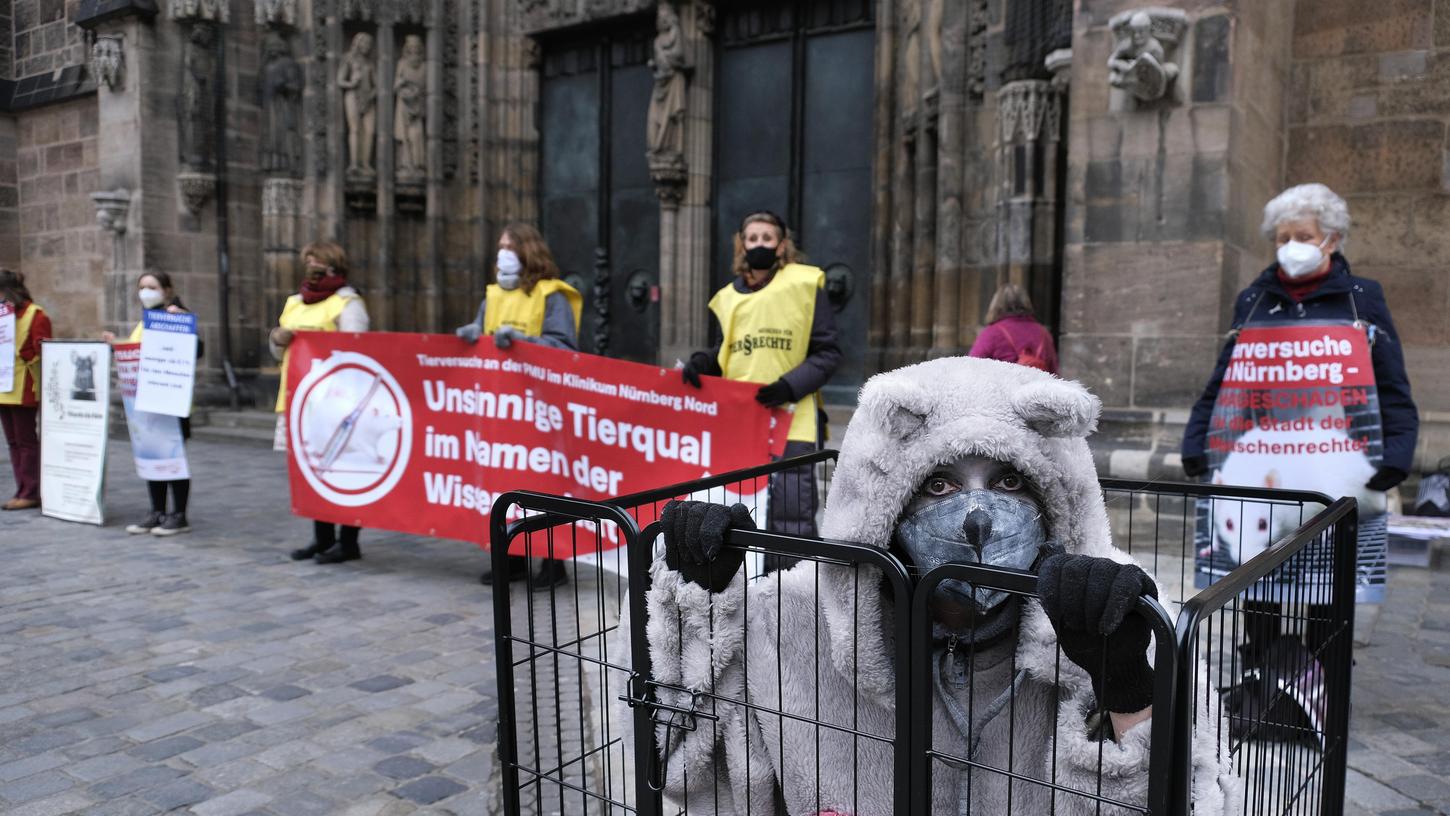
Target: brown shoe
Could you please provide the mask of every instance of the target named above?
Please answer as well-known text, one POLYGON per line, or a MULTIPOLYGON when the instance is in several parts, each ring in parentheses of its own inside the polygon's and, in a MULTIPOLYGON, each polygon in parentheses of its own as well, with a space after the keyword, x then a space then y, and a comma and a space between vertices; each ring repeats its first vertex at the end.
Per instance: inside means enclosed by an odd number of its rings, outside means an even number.
POLYGON ((39 500, 35 499, 28 499, 16 497, 9 500, 0 508, 6 511, 11 511, 38 508, 41 504, 39 500))

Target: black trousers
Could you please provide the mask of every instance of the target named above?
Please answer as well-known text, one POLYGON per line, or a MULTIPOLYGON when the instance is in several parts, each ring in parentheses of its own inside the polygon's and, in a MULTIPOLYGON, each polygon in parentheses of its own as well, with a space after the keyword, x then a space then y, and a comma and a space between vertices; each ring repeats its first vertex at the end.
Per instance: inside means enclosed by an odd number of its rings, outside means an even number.
MULTIPOLYGON (((769 481, 766 531, 814 538, 820 537, 815 519, 819 501, 814 464, 776 472, 769 481)), ((821 449, 818 444, 804 441, 788 441, 781 457, 786 459, 809 454, 821 449)), ((769 572, 792 567, 800 559, 768 554, 765 557, 765 570, 769 572)))

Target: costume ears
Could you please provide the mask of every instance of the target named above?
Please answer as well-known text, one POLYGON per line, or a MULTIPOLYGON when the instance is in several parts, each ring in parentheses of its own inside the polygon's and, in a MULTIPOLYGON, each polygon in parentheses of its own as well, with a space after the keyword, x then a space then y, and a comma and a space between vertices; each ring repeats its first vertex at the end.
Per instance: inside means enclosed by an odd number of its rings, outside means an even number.
POLYGON ((1014 410, 1029 428, 1043 436, 1074 438, 1083 438, 1095 429, 1101 409, 1101 401, 1078 383, 1054 378, 1041 380, 1022 386, 1012 398, 1014 410))
POLYGON ((876 403, 877 421, 885 426, 890 438, 898 442, 906 441, 917 434, 926 423, 931 412, 933 397, 916 384, 904 379, 883 378, 872 378, 861 391, 861 403, 876 403))

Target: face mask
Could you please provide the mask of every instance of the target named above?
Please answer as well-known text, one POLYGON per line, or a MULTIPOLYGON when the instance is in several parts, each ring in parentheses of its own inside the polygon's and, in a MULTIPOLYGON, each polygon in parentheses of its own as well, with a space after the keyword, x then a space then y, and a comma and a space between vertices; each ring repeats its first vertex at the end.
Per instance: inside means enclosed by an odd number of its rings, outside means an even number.
MULTIPOLYGON (((1048 544, 1046 528, 1040 512, 1031 505, 1000 493, 986 490, 975 490, 956 494, 923 507, 901 521, 897 526, 896 539, 922 573, 948 562, 978 563, 1022 570, 1030 570, 1048 544)), ((953 579, 940 583, 939 588, 950 595, 974 601, 979 615, 992 611, 1008 598, 1007 592, 973 587, 962 581, 953 579)))
POLYGON ((1329 240, 1327 236, 1319 246, 1302 242, 1292 241, 1280 246, 1277 251, 1277 257, 1280 267, 1289 278, 1295 279, 1303 277, 1318 270, 1324 259, 1322 248, 1329 240))
POLYGON ((516 253, 511 250, 502 249, 498 251, 496 264, 498 285, 505 290, 514 290, 519 284, 520 274, 522 270, 522 264, 516 253))
POLYGON ((778 259, 776 247, 756 246, 745 251, 745 260, 750 269, 758 271, 765 271, 773 268, 778 259))
POLYGON ((155 308, 163 302, 164 298, 164 293, 160 290, 149 288, 143 288, 138 290, 138 297, 144 309, 150 309, 155 308))

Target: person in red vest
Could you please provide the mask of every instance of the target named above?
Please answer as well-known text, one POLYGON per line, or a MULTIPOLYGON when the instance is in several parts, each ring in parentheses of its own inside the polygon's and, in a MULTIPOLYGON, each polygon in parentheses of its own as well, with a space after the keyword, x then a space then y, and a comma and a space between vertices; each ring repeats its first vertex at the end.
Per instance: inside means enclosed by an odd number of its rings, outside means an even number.
POLYGON ((0 394, 0 421, 7 443, 16 486, 16 495, 0 506, 6 512, 40 507, 40 445, 38 427, 41 351, 41 342, 52 337, 51 321, 42 308, 33 302, 20 273, 0 267, 0 299, 13 309, 15 324, 14 376, 12 390, 0 394))
POLYGON ((978 335, 969 352, 970 357, 994 359, 1015 363, 1058 374, 1058 357, 1050 331, 1036 320, 1032 304, 1026 290, 1018 284, 1008 283, 1000 286, 989 304, 986 320, 987 325, 978 335))

